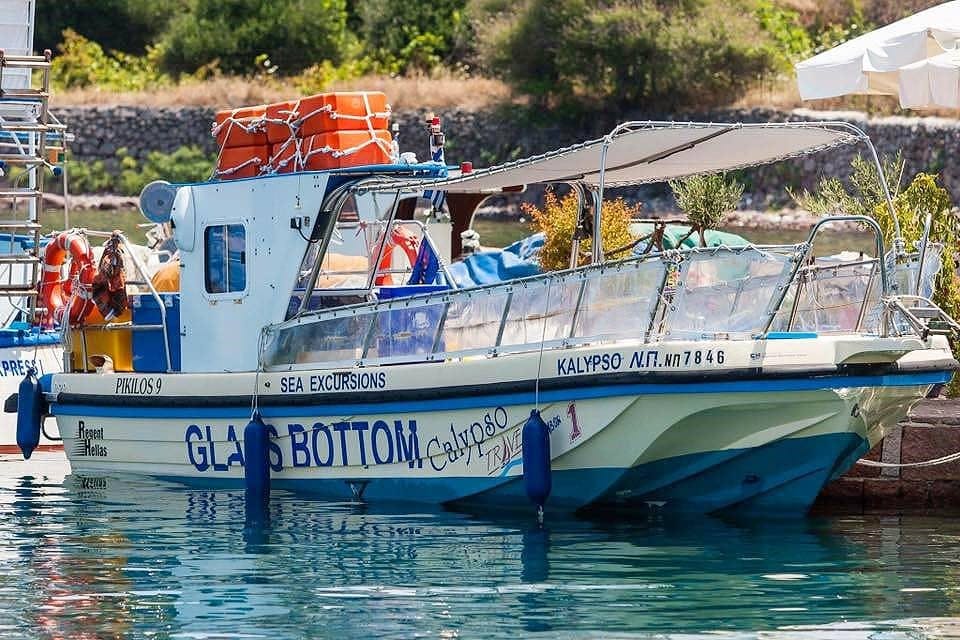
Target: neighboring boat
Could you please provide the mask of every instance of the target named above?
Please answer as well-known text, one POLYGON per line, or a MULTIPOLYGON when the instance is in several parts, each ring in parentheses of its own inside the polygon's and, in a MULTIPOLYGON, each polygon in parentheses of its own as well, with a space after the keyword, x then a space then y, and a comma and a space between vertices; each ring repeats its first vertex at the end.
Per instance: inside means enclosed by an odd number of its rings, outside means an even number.
MULTIPOLYGON (((548 505, 572 509, 601 505, 661 505, 664 510, 806 511, 822 487, 883 437, 932 386, 947 382, 957 366, 945 337, 959 326, 925 298, 916 297, 935 276, 936 248, 924 242, 922 258, 895 246, 887 261, 879 228, 869 219, 848 216, 820 221, 805 244, 656 250, 627 260, 606 260, 599 234, 604 187, 653 182, 780 161, 870 140, 849 124, 773 124, 627 123, 602 139, 484 170, 450 171, 440 163, 398 163, 267 175, 169 187, 165 197, 181 262, 179 294, 163 294, 148 286, 132 302, 152 310, 116 332, 95 353, 113 358, 115 371, 58 373, 42 379, 43 398, 20 398, 20 419, 29 424, 31 409, 55 415, 75 473, 148 475, 203 486, 242 486, 245 472, 269 463, 271 485, 349 500, 480 504, 502 509, 527 504, 526 489, 553 485, 548 505), (571 184, 581 195, 581 222, 593 222, 592 265, 478 287, 452 289, 441 244, 458 256, 460 236, 484 196, 534 184, 571 184), (875 255, 821 263, 807 259, 822 226, 855 218, 876 234, 875 255), (445 193, 451 220, 439 226, 413 218, 415 203, 445 193), (546 466, 525 446, 525 430, 548 438, 546 466), (243 433, 259 434, 257 413, 269 438, 261 459, 243 433), (448 236, 435 242, 431 235, 438 227, 448 236)), ((87 362, 92 352, 75 354, 74 362, 87 362)))
MULTIPOLYGON (((62 370, 62 349, 59 344, 59 333, 30 326, 35 317, 37 292, 42 271, 41 256, 46 240, 41 237, 39 217, 49 170, 62 177, 62 166, 68 135, 65 128, 49 110, 50 51, 32 56, 35 3, 28 0, 0 0, 0 52, 0 176, 8 174, 8 184, 0 186, 0 331, 0 399, 6 400, 17 392, 20 381, 31 366, 40 374, 62 370)), ((0 414, 0 453, 19 453, 16 436, 15 403, 5 402, 6 412, 0 414)), ((39 433, 38 449, 62 449, 54 420, 49 419, 39 433)))
MULTIPOLYGON (((62 371, 63 353, 59 332, 32 325, 28 320, 32 317, 34 299, 29 295, 17 295, 15 291, 33 288, 33 265, 22 262, 3 262, 5 257, 14 260, 33 251, 34 238, 26 235, 0 234, 0 289, 7 288, 15 293, 0 297, 0 401, 16 396, 21 381, 31 367, 41 375, 62 371)), ((0 454, 20 454, 16 436, 16 402, 6 402, 0 417, 0 454)), ((48 418, 43 421, 36 449, 41 451, 62 450, 63 446, 54 419, 48 418)))

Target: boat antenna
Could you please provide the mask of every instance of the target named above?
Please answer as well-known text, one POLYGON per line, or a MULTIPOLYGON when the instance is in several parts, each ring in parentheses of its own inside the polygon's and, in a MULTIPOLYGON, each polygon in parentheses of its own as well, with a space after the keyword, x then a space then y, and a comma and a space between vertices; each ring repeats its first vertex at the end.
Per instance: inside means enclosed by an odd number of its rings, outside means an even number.
POLYGON ((895 235, 893 244, 894 244, 895 257, 899 257, 903 255, 905 251, 905 242, 903 238, 897 213, 889 188, 886 176, 876 148, 870 138, 864 132, 860 131, 864 141, 871 153, 874 163, 893 222, 895 235))

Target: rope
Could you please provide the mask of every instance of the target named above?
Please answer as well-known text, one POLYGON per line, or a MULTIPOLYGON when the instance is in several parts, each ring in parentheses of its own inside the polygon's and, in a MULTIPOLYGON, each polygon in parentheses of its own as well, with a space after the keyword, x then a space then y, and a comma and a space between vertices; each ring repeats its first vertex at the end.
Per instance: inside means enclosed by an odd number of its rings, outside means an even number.
POLYGON ((254 388, 251 399, 251 421, 259 412, 259 376, 264 367, 263 348, 265 338, 266 328, 261 330, 258 339, 258 366, 255 372, 254 388))
POLYGON ((539 401, 539 385, 541 376, 542 362, 547 324, 550 298, 550 293, 553 279, 552 277, 547 279, 547 289, 543 320, 543 326, 539 350, 538 360, 537 375, 535 381, 535 407, 539 410, 540 406, 539 401))
MULTIPOLYGON (((234 126, 241 128, 247 133, 255 133, 261 131, 265 126, 267 118, 263 117, 253 119, 249 118, 239 119, 232 115, 219 124, 214 122, 211 128, 211 133, 215 139, 224 127, 227 127, 227 131, 224 137, 224 143, 220 147, 211 177, 212 178, 222 175, 226 175, 235 171, 244 166, 238 167, 232 170, 220 171, 217 168, 220 164, 224 150, 227 148, 226 143, 230 139, 230 134, 234 126), (244 124, 243 119, 251 123, 248 125, 244 124)), ((236 109, 231 113, 234 114, 240 109, 236 109)))
POLYGON ((960 459, 960 452, 956 452, 942 457, 920 462, 906 463, 887 463, 868 460, 858 460, 856 464, 872 467, 887 468, 911 468, 935 466, 952 462, 960 459))
POLYGON ((302 140, 292 135, 278 148, 276 152, 260 170, 264 173, 277 173, 293 161, 295 170, 302 166, 305 162, 302 157, 301 146, 302 140), (292 143, 294 146, 294 152, 290 157, 280 160, 281 157, 292 143))
POLYGON ((228 175, 236 172, 251 164, 260 164, 263 162, 260 158, 255 156, 235 167, 223 170, 215 169, 214 174, 216 176, 228 175))

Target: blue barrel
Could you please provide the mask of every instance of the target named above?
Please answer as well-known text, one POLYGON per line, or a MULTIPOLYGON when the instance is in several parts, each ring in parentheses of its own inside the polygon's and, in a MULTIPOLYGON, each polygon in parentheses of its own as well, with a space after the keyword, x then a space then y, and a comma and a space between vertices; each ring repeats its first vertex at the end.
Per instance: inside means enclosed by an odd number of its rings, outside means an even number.
POLYGON ((552 490, 551 469, 550 436, 548 427, 541 417, 539 410, 533 409, 522 430, 522 455, 524 482, 527 495, 533 504, 540 508, 544 506, 552 490))
POLYGON ((258 524, 267 522, 270 491, 270 471, 268 455, 269 446, 269 437, 267 428, 259 412, 254 412, 253 416, 244 429, 244 470, 246 514, 248 524, 258 524))
POLYGON ((32 368, 19 385, 17 411, 17 443, 22 452, 25 459, 29 459, 39 443, 44 401, 42 388, 32 368))

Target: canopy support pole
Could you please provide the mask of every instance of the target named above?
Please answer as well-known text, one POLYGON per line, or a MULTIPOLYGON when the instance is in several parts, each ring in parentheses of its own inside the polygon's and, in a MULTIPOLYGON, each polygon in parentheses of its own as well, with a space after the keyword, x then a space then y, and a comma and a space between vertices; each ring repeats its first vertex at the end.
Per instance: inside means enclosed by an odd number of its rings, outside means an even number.
POLYGON ((570 185, 577 198, 577 223, 573 233, 569 266, 570 270, 576 268, 579 264, 580 243, 586 236, 586 231, 585 226, 587 210, 587 190, 584 184, 580 182, 570 183, 570 185))
POLYGON ((599 174, 599 184, 591 190, 594 208, 593 213, 594 218, 593 223, 592 253, 591 264, 600 264, 603 260, 603 252, 601 228, 601 220, 603 196, 605 184, 605 176, 608 150, 613 141, 614 135, 621 129, 622 125, 603 138, 601 150, 599 174))
POLYGON ((591 189, 593 201, 593 227, 591 264, 600 264, 604 259, 601 229, 601 219, 603 196, 603 177, 598 187, 591 189))

